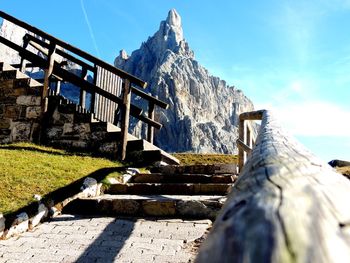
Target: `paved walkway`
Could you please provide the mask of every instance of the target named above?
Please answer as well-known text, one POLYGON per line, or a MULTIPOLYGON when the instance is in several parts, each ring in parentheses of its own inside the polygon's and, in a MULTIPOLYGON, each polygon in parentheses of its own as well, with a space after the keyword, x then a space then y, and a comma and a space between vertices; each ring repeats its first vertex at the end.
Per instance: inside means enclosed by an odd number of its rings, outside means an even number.
POLYGON ((174 219, 165 220, 123 219, 108 217, 101 217, 91 218, 68 215, 61 215, 52 220, 37 227, 34 231, 25 233, 19 237, 0 241, 0 262, 10 263, 15 262, 118 262, 140 262, 144 263, 153 262, 163 263, 168 262, 193 262, 196 253, 195 248, 196 242, 192 242, 203 236, 210 224, 210 220, 186 221, 174 219))

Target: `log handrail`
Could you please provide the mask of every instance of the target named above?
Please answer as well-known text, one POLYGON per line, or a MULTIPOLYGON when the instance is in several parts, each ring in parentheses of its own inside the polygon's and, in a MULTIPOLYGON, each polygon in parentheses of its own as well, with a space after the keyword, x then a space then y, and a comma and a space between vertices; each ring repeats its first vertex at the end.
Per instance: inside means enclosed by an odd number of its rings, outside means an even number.
MULTIPOLYGON (((321 161, 294 139, 287 135, 278 124, 269 111, 259 111, 262 120, 256 143, 235 184, 232 189, 224 206, 217 218, 207 238, 202 245, 196 259, 196 263, 209 262, 334 262, 349 262, 350 256, 350 211, 349 207, 350 191, 350 181, 340 174, 336 173, 329 165, 321 161)), ((250 114, 244 114, 241 119, 249 119, 250 114)))

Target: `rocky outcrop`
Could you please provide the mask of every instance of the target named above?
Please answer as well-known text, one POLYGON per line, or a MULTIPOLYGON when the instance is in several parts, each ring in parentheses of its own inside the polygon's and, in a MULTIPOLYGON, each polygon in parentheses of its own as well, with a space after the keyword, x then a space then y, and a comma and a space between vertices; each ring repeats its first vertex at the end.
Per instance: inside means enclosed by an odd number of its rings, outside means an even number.
MULTIPOLYGON (((195 60, 193 52, 184 38, 181 23, 181 18, 175 10, 170 10, 166 20, 161 22, 159 30, 129 56, 123 50, 115 60, 115 66, 121 68, 134 75, 148 82, 147 92, 170 104, 167 110, 156 109, 156 120, 163 124, 163 128, 155 134, 155 144, 167 151, 174 152, 183 152, 187 151, 202 152, 236 153, 236 142, 238 131, 238 117, 241 112, 253 110, 253 104, 241 91, 232 86, 227 85, 225 81, 213 76, 195 60)), ((143 133, 146 129, 139 124, 135 128, 137 133, 143 133)))

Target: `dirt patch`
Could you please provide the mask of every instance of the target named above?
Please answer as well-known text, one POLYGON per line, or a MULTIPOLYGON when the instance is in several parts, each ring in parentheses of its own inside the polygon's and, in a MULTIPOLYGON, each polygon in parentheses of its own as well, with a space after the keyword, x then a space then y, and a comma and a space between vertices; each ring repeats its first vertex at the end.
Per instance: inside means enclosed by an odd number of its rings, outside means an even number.
POLYGON ((343 167, 337 167, 335 168, 337 172, 341 173, 342 174, 349 179, 350 179, 350 166, 345 166, 343 167))

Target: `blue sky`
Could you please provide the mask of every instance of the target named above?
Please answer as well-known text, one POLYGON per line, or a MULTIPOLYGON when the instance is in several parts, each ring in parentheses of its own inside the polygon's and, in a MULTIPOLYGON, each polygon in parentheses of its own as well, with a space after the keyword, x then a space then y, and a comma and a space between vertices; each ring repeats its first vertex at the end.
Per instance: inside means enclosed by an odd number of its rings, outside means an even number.
POLYGON ((196 59, 214 75, 218 76, 240 89, 253 101, 256 107, 272 109, 283 125, 314 153, 326 161, 336 158, 350 160, 350 33, 350 0, 252 0, 248 1, 228 0, 217 1, 133 0, 124 1, 108 0, 76 0, 46 1, 2 0, 0 9, 13 15, 111 63, 122 48, 130 53, 158 29, 160 21, 165 19, 169 10, 174 7, 182 18, 184 36, 195 53, 196 59))

